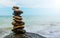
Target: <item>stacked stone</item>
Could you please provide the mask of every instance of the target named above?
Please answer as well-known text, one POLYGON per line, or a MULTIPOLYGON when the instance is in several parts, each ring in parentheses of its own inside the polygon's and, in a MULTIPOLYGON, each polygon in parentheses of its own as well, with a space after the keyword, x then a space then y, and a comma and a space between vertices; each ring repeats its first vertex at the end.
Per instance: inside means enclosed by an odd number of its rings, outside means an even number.
POLYGON ((22 20, 22 16, 20 15, 24 12, 18 9, 20 8, 16 6, 13 7, 14 13, 13 12, 14 17, 13 15, 14 20, 13 18, 14 22, 12 22, 13 28, 13 30, 12 31, 17 34, 23 34, 27 31, 24 30, 24 24, 25 24, 22 20))
POLYGON ((14 22, 12 22, 13 28, 12 32, 13 31, 14 32, 4 37, 5 38, 46 38, 42 36, 34 33, 30 33, 25 31, 24 28, 23 24, 24 26, 24 21, 23 23, 22 18, 21 14, 23 13, 20 9, 19 11, 19 7, 15 6, 13 7, 14 13, 13 15, 15 16, 13 16, 14 20, 13 18, 14 22))

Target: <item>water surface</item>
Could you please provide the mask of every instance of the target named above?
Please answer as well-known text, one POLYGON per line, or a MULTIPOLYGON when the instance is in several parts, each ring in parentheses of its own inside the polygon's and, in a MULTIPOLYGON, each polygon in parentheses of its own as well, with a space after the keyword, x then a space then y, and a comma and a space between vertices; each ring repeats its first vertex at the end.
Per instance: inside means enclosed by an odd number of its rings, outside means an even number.
MULTIPOLYGON (((60 38, 59 34, 60 36, 60 17, 55 16, 57 17, 49 16, 23 16, 23 20, 25 23, 24 27, 25 25, 25 30, 28 32, 36 33, 46 37, 49 38, 60 38)), ((12 18, 13 20, 12 16, 0 16, 0 34, 1 38, 4 36, 9 34, 10 33, 11 33, 12 26, 13 27, 11 23, 13 22, 12 18)))

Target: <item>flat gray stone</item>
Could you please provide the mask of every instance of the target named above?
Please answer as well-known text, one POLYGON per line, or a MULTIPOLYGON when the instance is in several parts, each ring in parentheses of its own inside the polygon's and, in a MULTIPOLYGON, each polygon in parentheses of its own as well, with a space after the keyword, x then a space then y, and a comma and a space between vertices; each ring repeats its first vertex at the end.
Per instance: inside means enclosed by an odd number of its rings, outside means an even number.
POLYGON ((4 37, 5 38, 46 38, 42 36, 34 33, 30 33, 26 32, 25 34, 16 34, 12 33, 4 37))

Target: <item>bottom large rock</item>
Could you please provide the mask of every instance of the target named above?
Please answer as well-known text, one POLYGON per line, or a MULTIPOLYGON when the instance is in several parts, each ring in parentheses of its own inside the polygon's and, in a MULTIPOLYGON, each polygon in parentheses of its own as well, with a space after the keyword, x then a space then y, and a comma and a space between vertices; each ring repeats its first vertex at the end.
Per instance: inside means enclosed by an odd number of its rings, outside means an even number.
POLYGON ((46 38, 42 36, 34 33, 30 33, 26 32, 25 34, 17 34, 11 33, 11 34, 4 37, 5 38, 46 38))

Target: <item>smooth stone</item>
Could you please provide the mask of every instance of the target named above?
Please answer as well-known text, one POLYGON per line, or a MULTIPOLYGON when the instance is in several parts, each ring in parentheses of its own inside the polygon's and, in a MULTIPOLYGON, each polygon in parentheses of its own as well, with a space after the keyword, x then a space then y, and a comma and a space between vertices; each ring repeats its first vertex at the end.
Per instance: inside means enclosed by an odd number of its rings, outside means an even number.
POLYGON ((40 35, 34 33, 30 33, 26 32, 25 34, 16 34, 12 33, 4 37, 5 38, 47 38, 40 35))
POLYGON ((19 9, 19 7, 17 6, 13 6, 14 9, 19 9))

